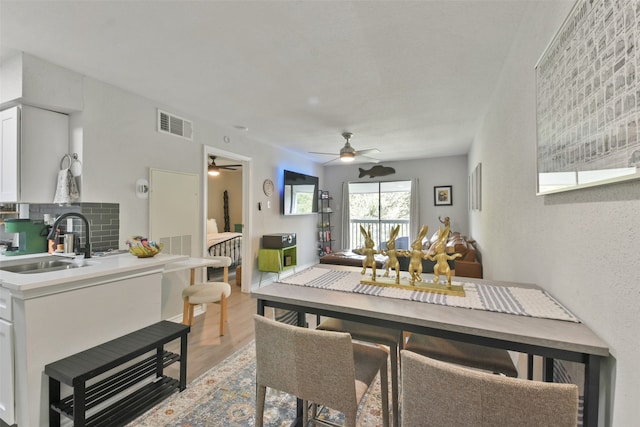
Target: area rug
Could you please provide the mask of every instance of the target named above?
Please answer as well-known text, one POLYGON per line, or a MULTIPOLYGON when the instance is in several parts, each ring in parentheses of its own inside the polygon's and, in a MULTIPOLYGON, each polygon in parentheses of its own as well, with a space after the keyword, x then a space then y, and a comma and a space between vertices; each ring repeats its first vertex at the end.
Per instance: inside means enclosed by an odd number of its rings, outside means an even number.
MULTIPOLYGON (((189 384, 183 392, 175 394, 128 425, 130 427, 229 427, 254 426, 255 416, 255 344, 251 342, 228 358, 189 384)), ((288 394, 268 389, 264 414, 265 426, 289 426, 295 418, 296 406, 296 398, 288 394)), ((365 427, 382 425, 379 377, 369 393, 363 400, 360 408, 359 425, 365 427)), ((341 413, 324 409, 322 417, 340 424, 344 421, 341 413)))

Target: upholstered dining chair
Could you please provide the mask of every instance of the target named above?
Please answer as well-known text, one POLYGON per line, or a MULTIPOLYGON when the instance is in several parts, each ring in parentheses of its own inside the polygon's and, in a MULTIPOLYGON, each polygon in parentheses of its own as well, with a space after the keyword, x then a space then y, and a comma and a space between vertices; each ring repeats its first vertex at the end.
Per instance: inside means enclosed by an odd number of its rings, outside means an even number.
POLYGON ((532 427, 573 427, 577 426, 578 406, 578 387, 572 384, 555 384, 507 377, 474 370, 429 358, 406 350, 401 350, 401 379, 402 427, 438 427, 442 426, 507 427, 515 426, 532 427))
MULTIPOLYGON (((307 425, 309 417, 308 404, 313 404, 312 417, 316 415, 315 406, 321 405, 344 413, 344 427, 355 427, 359 402, 380 372, 381 388, 382 422, 384 427, 389 426, 387 362, 388 356, 385 351, 375 346, 354 343, 348 333, 333 332, 294 326, 272 320, 255 314, 256 375, 257 390, 256 407, 256 427, 262 427, 267 386, 293 395, 303 400, 303 426, 307 425)), ((327 424, 323 421, 313 420, 318 424, 327 424)))
POLYGON ((353 340, 366 342, 388 346, 390 355, 391 369, 392 399, 392 423, 393 427, 397 427, 399 422, 398 385, 399 368, 398 364, 399 358, 399 351, 402 347, 403 332, 400 330, 334 318, 325 318, 318 324, 317 329, 338 332, 346 332, 350 334, 353 340))
POLYGON ((445 362, 457 364, 476 369, 479 369, 511 377, 518 377, 518 371, 509 354, 506 350, 462 342, 436 337, 411 333, 404 346, 404 349, 428 357, 445 362))

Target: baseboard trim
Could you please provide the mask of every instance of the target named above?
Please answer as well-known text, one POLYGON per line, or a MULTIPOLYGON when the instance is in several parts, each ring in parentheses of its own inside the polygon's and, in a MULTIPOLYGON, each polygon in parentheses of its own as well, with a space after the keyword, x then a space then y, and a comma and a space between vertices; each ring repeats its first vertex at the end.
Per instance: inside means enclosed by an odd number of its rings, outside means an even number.
POLYGON ((296 273, 317 265, 317 263, 311 263, 309 264, 297 265, 290 269, 288 269, 279 273, 270 273, 258 272, 259 281, 251 284, 250 290, 256 290, 262 287, 277 281, 288 277, 296 273), (263 276, 267 273, 269 276, 265 278, 263 276))
MULTIPOLYGON (((205 313, 206 311, 206 304, 200 304, 194 307, 194 317, 205 313)), ((163 320, 165 320, 170 321, 176 323, 182 323, 183 318, 183 314, 181 313, 163 320)))

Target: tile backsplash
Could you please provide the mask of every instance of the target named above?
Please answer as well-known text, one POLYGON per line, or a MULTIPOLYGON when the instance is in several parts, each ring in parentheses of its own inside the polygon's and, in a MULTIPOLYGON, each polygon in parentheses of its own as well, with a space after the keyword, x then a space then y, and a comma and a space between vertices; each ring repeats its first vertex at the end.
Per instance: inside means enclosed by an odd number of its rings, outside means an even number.
MULTIPOLYGON (((66 206, 61 206, 57 204, 29 204, 29 218, 33 220, 43 220, 45 214, 50 214, 52 218, 56 218, 62 214, 69 212, 75 212, 83 214, 88 220, 90 224, 90 235, 92 251, 103 251, 119 248, 119 204, 115 203, 77 203, 66 206)), ((73 230, 79 230, 83 223, 80 219, 73 218, 73 230)), ((67 224, 64 220, 61 228, 63 232, 67 224)), ((80 241, 80 246, 85 246, 84 241, 80 241)))

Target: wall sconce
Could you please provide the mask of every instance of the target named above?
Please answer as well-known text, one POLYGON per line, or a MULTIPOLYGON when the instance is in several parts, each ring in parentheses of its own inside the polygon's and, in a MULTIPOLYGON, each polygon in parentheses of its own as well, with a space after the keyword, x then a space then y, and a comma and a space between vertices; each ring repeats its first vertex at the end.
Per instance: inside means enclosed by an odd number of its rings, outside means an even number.
POLYGON ((148 197, 149 187, 149 183, 147 179, 142 178, 137 180, 135 185, 136 197, 142 199, 147 199, 148 197))

